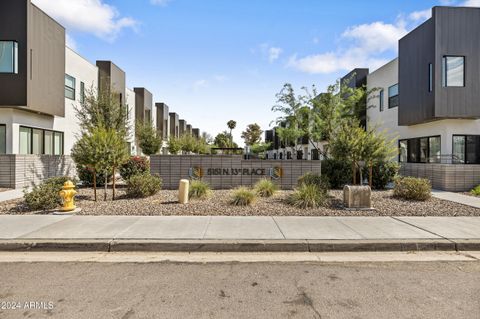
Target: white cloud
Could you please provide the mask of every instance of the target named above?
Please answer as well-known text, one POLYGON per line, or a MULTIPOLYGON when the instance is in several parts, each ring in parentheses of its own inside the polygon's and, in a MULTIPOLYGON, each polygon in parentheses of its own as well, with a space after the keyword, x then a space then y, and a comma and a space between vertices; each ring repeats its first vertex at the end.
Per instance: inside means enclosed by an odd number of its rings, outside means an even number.
POLYGON ((151 4, 156 5, 162 6, 166 6, 171 0, 150 0, 151 4))
POLYGON ((278 47, 271 46, 271 45, 267 43, 263 43, 258 46, 258 49, 250 49, 251 53, 254 54, 258 52, 259 51, 263 57, 269 61, 269 63, 273 63, 275 61, 279 58, 283 51, 283 49, 278 47))
POLYGON ((66 36, 66 46, 67 46, 73 50, 77 50, 77 44, 75 40, 67 33, 66 36))
POLYGON ((198 92, 200 90, 209 86, 209 82, 205 79, 201 79, 196 81, 193 83, 193 91, 198 92))
POLYGON ((275 47, 270 47, 268 50, 268 59, 270 63, 272 63, 279 58, 279 57, 283 50, 281 48, 275 47))
POLYGON ((221 83, 226 81, 228 78, 228 77, 224 75, 218 74, 219 75, 215 75, 214 74, 213 79, 216 81, 221 83))
POLYGON ((409 14, 409 19, 413 21, 423 21, 429 19, 431 16, 431 9, 425 9, 427 10, 415 11, 409 14))
POLYGON ((387 51, 397 51, 398 39, 407 34, 407 29, 403 20, 399 19, 395 24, 389 24, 382 22, 375 22, 368 24, 364 24, 350 27, 342 33, 340 42, 343 47, 339 47, 337 50, 298 58, 297 55, 290 57, 287 66, 312 74, 319 73, 325 74, 340 71, 348 71, 356 67, 363 67, 376 68, 387 62, 384 58, 378 56, 387 51))
POLYGON ((480 0, 468 0, 464 1, 464 2, 460 4, 461 6, 476 7, 480 7, 480 0))
POLYGON ((32 0, 35 4, 62 24, 70 31, 77 31, 91 33, 100 38, 110 41, 114 41, 122 29, 127 28, 134 28, 139 24, 133 18, 127 17, 122 17, 118 11, 114 6, 105 3, 101 0, 32 0))

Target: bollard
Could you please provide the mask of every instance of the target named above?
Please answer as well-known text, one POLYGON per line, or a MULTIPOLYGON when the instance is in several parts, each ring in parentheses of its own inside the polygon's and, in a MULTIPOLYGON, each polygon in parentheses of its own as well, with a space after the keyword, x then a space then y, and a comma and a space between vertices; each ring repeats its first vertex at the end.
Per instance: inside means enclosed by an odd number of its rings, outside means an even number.
POLYGON ((62 205, 61 211, 66 212, 72 211, 76 209, 75 203, 74 202, 74 198, 77 192, 74 190, 75 186, 69 179, 68 181, 66 181, 62 187, 62 189, 59 193, 59 194, 62 199, 63 207, 62 205))
POLYGON ((188 203, 189 195, 189 180, 185 179, 181 179, 180 181, 179 188, 179 200, 180 204, 186 204, 188 203))

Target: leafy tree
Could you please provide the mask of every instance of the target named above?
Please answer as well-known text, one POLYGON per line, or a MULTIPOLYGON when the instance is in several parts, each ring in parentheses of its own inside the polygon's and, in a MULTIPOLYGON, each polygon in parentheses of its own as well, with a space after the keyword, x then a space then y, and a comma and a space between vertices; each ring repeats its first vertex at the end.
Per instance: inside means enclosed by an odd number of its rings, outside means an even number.
POLYGON ((202 132, 202 136, 200 137, 206 142, 204 143, 211 144, 212 144, 214 139, 213 138, 210 134, 206 132, 202 132))
POLYGON ((179 139, 174 136, 170 136, 169 138, 168 145, 168 149, 169 153, 174 155, 179 153, 181 149, 181 143, 179 139))
POLYGON ((246 129, 246 130, 242 132, 241 136, 244 140, 246 145, 250 146, 260 142, 261 140, 261 136, 263 132, 260 127, 257 123, 253 123, 255 124, 249 124, 246 129))
POLYGON ((148 156, 158 153, 160 149, 162 144, 162 140, 161 135, 157 131, 153 125, 151 121, 146 123, 139 121, 136 124, 135 134, 139 143, 139 146, 144 154, 148 156))
POLYGON ((106 200, 108 183, 108 172, 111 170, 114 177, 112 190, 113 192, 113 199, 115 199, 115 173, 117 168, 128 160, 129 156, 127 148, 124 139, 118 132, 113 129, 106 129, 102 127, 94 128, 88 133, 84 133, 80 139, 75 144, 72 150, 72 156, 76 163, 92 167, 94 171, 94 195, 96 201, 96 172, 100 171, 105 173, 105 185, 104 200, 106 200))
POLYGON ((271 143, 260 142, 252 145, 251 145, 250 149, 252 153, 257 154, 263 154, 271 147, 271 143))
POLYGON ((227 123, 227 126, 230 130, 230 147, 233 147, 233 137, 232 132, 234 128, 235 130, 237 123, 237 122, 233 120, 229 120, 227 123))
POLYGON ((224 131, 220 133, 214 138, 214 145, 220 148, 227 148, 231 147, 231 134, 226 131, 224 131))
POLYGON ((127 106, 121 103, 119 98, 119 94, 114 91, 108 90, 97 91, 92 88, 86 91, 84 101, 80 107, 75 106, 76 115, 79 121, 83 133, 93 130, 95 128, 102 127, 106 129, 113 129, 117 131, 117 133, 126 138, 128 136, 129 130, 127 115, 127 106))
POLYGON ((196 148, 197 148, 198 140, 193 136, 189 134, 185 134, 181 136, 179 140, 180 144, 180 148, 182 152, 187 153, 191 153, 195 152, 196 148))

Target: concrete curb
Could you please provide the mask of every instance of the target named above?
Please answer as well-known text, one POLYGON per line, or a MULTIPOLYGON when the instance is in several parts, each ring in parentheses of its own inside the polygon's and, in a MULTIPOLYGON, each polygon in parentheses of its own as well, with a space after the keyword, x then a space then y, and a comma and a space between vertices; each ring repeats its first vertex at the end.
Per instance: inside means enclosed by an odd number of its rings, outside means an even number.
POLYGON ((101 240, 43 240, 0 240, 0 251, 82 251, 123 252, 244 252, 345 252, 428 251, 480 251, 480 240, 473 240, 461 239, 454 241, 445 239, 391 240, 386 239, 378 240, 158 240, 138 239, 130 240, 126 239, 116 240, 105 239, 101 240))

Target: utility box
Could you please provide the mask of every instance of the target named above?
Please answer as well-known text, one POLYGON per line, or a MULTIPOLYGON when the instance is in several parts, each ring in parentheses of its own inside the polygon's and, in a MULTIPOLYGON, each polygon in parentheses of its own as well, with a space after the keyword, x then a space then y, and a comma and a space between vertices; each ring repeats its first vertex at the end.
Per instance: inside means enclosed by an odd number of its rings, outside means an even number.
POLYGON ((343 187, 344 203, 344 208, 349 209, 372 209, 371 204, 371 188, 368 186, 357 186, 347 185, 343 187))

